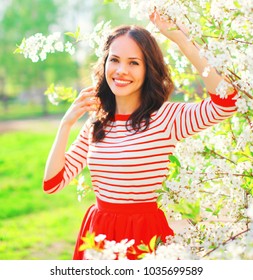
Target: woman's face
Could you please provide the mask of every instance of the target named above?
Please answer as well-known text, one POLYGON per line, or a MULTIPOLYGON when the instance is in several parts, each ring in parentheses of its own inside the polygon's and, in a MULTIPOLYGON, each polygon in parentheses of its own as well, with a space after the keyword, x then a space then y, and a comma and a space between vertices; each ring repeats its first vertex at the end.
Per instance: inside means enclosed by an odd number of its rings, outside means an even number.
POLYGON ((112 92, 115 94, 116 100, 122 98, 131 98, 133 101, 137 99, 140 103, 140 96, 143 84, 145 79, 146 69, 143 53, 135 41, 126 35, 122 35, 114 40, 110 45, 109 52, 105 67, 105 76, 108 84, 112 92))

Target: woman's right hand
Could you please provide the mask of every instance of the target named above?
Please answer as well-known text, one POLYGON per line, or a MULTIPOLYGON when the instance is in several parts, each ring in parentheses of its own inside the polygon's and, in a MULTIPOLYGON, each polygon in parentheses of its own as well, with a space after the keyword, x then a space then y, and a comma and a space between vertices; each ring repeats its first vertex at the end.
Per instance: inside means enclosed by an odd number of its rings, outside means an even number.
POLYGON ((89 112, 96 111, 99 105, 99 100, 96 96, 96 94, 94 90, 94 87, 89 87, 84 89, 79 93, 79 94, 65 114, 62 120, 62 123, 71 126, 75 124, 77 120, 83 116, 86 112, 89 112))
POLYGON ((162 18, 158 12, 154 9, 153 13, 151 13, 149 17, 151 21, 159 30, 162 34, 172 41, 179 44, 182 38, 184 39, 183 41, 188 38, 188 33, 189 33, 186 27, 182 23, 176 22, 176 20, 169 19, 167 20, 162 19, 162 18))

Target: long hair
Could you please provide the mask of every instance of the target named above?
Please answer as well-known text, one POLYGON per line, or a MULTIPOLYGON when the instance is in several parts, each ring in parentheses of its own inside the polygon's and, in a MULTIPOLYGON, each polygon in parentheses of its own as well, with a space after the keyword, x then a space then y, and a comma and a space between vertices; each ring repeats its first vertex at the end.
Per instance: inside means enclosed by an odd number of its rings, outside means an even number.
POLYGON ((94 71, 94 76, 96 83, 96 87, 97 97, 100 97, 101 104, 98 110, 98 118, 94 123, 93 138, 93 142, 98 142, 103 140, 105 136, 105 132, 104 130, 108 122, 114 118, 116 109, 116 103, 115 96, 108 85, 105 76, 105 66, 108 56, 110 46, 115 39, 121 36, 126 35, 135 41, 143 53, 146 70, 145 77, 140 96, 141 100, 140 105, 130 116, 128 122, 131 121, 132 129, 137 132, 140 130, 146 130, 149 126, 151 114, 160 108, 163 103, 168 99, 174 88, 169 69, 168 68, 165 63, 162 52, 155 38, 145 29, 139 26, 132 25, 130 26, 121 26, 115 29, 108 37, 104 45, 103 52, 103 56, 99 59, 94 71))

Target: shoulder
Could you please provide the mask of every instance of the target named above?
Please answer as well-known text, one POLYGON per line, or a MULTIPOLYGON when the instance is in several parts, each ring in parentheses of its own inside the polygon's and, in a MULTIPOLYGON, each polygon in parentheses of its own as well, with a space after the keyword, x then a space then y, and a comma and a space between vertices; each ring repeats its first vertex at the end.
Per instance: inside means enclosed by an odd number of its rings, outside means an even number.
POLYGON ((151 114, 151 117, 152 121, 157 121, 161 122, 172 121, 173 117, 175 117, 180 110, 184 107, 185 103, 175 102, 165 101, 162 105, 158 110, 151 114))
POLYGON ((168 112, 172 110, 173 111, 175 111, 180 108, 184 106, 186 104, 182 102, 175 102, 165 101, 162 105, 154 114, 154 115, 159 116, 161 116, 168 113, 168 112))

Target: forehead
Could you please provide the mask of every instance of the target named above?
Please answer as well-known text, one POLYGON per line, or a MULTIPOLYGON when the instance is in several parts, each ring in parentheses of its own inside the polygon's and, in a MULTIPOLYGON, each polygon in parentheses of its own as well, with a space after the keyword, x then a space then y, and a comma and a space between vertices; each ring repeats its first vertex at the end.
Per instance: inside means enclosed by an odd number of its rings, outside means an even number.
POLYGON ((114 39, 109 48, 109 55, 116 55, 120 57, 129 57, 127 58, 134 57, 138 57, 143 59, 143 52, 135 41, 135 40, 130 37, 127 35, 123 35, 119 37, 115 39, 114 39))

